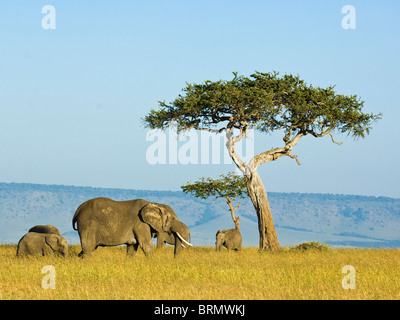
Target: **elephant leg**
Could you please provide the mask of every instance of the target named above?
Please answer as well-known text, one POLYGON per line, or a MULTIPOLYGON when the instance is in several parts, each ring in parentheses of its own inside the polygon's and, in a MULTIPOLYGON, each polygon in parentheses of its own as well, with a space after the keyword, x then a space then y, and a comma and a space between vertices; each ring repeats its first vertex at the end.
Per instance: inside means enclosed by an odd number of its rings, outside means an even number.
POLYGON ((97 247, 94 238, 89 236, 88 232, 84 231, 80 234, 82 251, 81 252, 79 255, 81 257, 89 256, 97 247))
POLYGON ((135 255, 137 251, 138 247, 138 244, 127 244, 127 256, 131 257, 135 255))
POLYGON ((153 244, 151 239, 149 240, 144 240, 140 241, 139 239, 139 244, 142 249, 144 253, 147 257, 151 257, 153 253, 153 244))
POLYGON ((165 242, 164 235, 162 233, 158 233, 157 236, 157 249, 163 248, 165 244, 165 242))
POLYGON ((141 247, 144 253, 147 257, 151 257, 151 256, 153 252, 153 245, 150 228, 148 224, 143 223, 139 225, 138 225, 135 231, 135 237, 137 240, 138 245, 141 247))
POLYGON ((80 257, 86 257, 90 256, 90 254, 98 247, 92 244, 82 244, 82 252, 80 253, 80 257))

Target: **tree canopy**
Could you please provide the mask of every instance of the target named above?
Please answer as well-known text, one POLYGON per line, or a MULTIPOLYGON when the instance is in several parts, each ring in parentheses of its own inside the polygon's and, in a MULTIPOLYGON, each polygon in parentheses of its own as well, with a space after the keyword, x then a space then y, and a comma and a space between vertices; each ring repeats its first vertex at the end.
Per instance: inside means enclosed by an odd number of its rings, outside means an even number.
POLYGON ((356 95, 347 96, 334 93, 334 85, 327 88, 315 87, 308 85, 297 76, 286 74, 280 77, 278 72, 264 73, 256 72, 248 77, 240 76, 235 71, 233 80, 207 81, 201 84, 189 84, 183 89, 184 95, 180 95, 174 101, 169 104, 159 101, 160 108, 156 110, 152 109, 144 120, 148 127, 163 129, 169 126, 171 122, 176 122, 178 131, 187 130, 192 128, 217 132, 229 128, 252 128, 265 132, 269 132, 281 129, 285 131, 284 141, 288 141, 295 135, 299 133, 303 135, 309 134, 318 137, 338 131, 356 137, 363 137, 370 132, 372 122, 380 118, 381 114, 376 115, 362 112, 364 104, 356 95))
POLYGON ((205 199, 209 197, 221 198, 222 197, 228 197, 233 201, 239 198, 244 198, 247 193, 247 188, 245 179, 243 177, 233 173, 234 172, 230 172, 225 175, 220 175, 220 179, 213 179, 209 177, 202 177, 199 181, 193 182, 189 181, 186 185, 181 186, 184 193, 190 193, 198 198, 205 199))
POLYGON ((238 198, 244 198, 248 194, 246 180, 242 177, 230 171, 227 175, 220 175, 219 179, 206 178, 202 177, 200 180, 193 183, 189 182, 181 187, 184 193, 190 193, 198 198, 205 199, 209 197, 221 198, 221 197, 225 198, 230 210, 232 218, 236 228, 239 229, 239 218, 235 218, 235 210, 240 207, 240 201, 236 207, 233 207, 232 201, 234 201, 238 198))

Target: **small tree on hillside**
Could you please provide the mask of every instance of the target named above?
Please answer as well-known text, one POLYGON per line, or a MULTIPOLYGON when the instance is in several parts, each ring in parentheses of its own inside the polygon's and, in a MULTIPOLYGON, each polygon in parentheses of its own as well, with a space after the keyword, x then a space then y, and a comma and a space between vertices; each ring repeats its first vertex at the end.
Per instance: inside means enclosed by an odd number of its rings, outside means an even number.
POLYGON ((232 202, 240 198, 244 198, 247 192, 246 180, 242 177, 231 172, 226 175, 220 175, 220 179, 215 180, 209 177, 205 178, 203 176, 200 180, 193 183, 189 182, 181 187, 184 193, 188 194, 189 193, 198 198, 205 199, 209 197, 221 198, 225 198, 230 210, 232 219, 235 225, 235 228, 239 230, 239 217, 235 217, 235 212, 240 206, 240 200, 236 207, 234 207, 232 202))
POLYGON ((257 170, 260 165, 287 156, 300 162, 292 150, 302 137, 309 135, 318 138, 330 136, 334 143, 333 133, 345 133, 356 138, 365 137, 369 132, 374 121, 381 118, 381 114, 376 115, 363 112, 364 103, 356 95, 348 96, 335 93, 333 85, 327 88, 309 86, 297 76, 288 74, 281 76, 276 72, 270 73, 256 72, 248 77, 240 76, 236 73, 231 81, 206 81, 201 84, 186 84, 183 95, 179 95, 172 103, 159 102, 159 110, 152 110, 144 119, 145 126, 154 129, 165 129, 176 123, 178 132, 194 129, 218 133, 225 132, 227 140, 226 146, 231 157, 246 179, 247 189, 257 214, 260 239, 259 246, 261 250, 280 250, 280 246, 273 221, 266 191, 257 170), (266 150, 256 155, 246 164, 235 151, 235 144, 246 136, 251 128, 263 133, 282 132, 283 146, 266 150), (234 129, 240 132, 235 136, 234 129))

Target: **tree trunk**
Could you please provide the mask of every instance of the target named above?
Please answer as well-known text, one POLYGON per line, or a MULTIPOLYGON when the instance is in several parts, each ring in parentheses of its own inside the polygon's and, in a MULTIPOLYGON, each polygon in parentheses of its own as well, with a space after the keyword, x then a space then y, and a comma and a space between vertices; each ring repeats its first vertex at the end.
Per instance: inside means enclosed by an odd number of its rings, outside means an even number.
POLYGON ((235 228, 235 229, 239 231, 240 230, 239 217, 236 218, 234 213, 236 209, 238 209, 240 206, 241 202, 239 202, 237 206, 234 208, 232 204, 231 200, 229 196, 226 196, 226 201, 230 208, 232 220, 234 222, 235 228))
POLYGON ((260 237, 259 247, 262 252, 268 250, 273 251, 277 251, 282 250, 278 240, 272 217, 268 199, 264 186, 256 170, 251 172, 250 178, 248 175, 247 178, 247 185, 248 193, 251 199, 255 209, 258 219, 258 225, 260 237))
MULTIPOLYGON (((234 148, 235 143, 241 140, 246 135, 247 127, 245 127, 240 129, 240 134, 237 136, 233 136, 233 128, 226 129, 226 137, 227 139, 226 146, 231 157, 234 162, 244 175, 246 179, 248 193, 251 199, 257 215, 260 238, 259 245, 260 250, 264 251, 268 250, 273 251, 277 251, 282 250, 278 240, 272 217, 267 195, 263 184, 257 172, 257 169, 259 165, 266 162, 276 160, 278 157, 274 154, 281 153, 279 157, 283 155, 283 153, 292 150, 283 148, 270 150, 269 152, 263 153, 257 156, 253 157, 247 165, 243 162, 235 151, 234 148)), ((297 142, 301 135, 296 135, 297 140, 294 142, 297 142)))

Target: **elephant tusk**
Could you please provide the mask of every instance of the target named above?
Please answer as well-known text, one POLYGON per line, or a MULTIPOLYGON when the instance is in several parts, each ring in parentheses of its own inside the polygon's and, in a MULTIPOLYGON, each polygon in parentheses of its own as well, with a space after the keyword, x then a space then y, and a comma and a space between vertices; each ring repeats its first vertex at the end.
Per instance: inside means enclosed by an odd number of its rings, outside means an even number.
POLYGON ((176 233, 178 237, 179 237, 181 241, 190 247, 193 247, 193 244, 191 244, 184 239, 177 231, 176 233))

